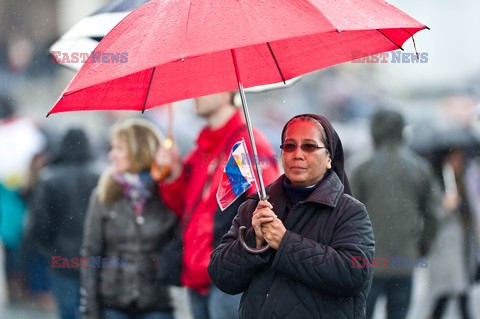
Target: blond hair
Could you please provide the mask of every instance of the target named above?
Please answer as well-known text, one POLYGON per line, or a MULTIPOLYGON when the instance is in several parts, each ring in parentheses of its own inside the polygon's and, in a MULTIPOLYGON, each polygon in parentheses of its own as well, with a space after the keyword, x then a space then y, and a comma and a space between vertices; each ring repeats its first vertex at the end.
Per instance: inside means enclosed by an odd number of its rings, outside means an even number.
MULTIPOLYGON (((143 119, 133 118, 118 123, 113 126, 111 130, 111 140, 116 138, 121 140, 126 143, 130 165, 128 172, 133 173, 137 173, 150 170, 151 165, 155 161, 155 157, 158 150, 163 141, 163 136, 157 128, 148 121, 143 119)), ((99 194, 99 199, 101 203, 106 203, 114 201, 122 196, 121 188, 115 181, 112 176, 114 168, 110 167, 101 175, 98 186, 99 194)))

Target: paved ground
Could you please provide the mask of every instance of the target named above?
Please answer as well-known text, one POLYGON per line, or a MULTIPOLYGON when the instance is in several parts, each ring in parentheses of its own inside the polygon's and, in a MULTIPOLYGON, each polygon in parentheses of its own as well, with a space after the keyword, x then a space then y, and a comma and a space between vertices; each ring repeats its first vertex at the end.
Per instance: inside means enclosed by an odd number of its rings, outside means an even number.
MULTIPOLYGON (((53 311, 47 311, 43 310, 32 301, 31 303, 19 303, 2 307, 0 305, 0 319, 58 319, 57 313, 53 311)), ((425 278, 423 273, 417 272, 415 276, 414 292, 412 298, 412 303, 408 319, 422 319, 426 318, 426 313, 430 306, 428 298, 425 298, 428 293, 424 288, 429 286, 424 285, 425 278)), ((188 314, 188 304, 185 290, 180 288, 176 288, 172 291, 178 311, 175 318, 182 319, 192 319, 188 314)), ((469 291, 470 303, 470 307, 472 312, 473 318, 480 318, 480 303, 476 302, 480 299, 480 284, 469 291)), ((455 302, 451 302, 448 307, 443 319, 456 319, 460 318, 458 311, 458 304, 455 302)), ((385 299, 381 298, 377 304, 376 310, 374 315, 374 319, 385 319, 385 299)))
POLYGON ((56 312, 50 312, 40 309, 36 304, 21 303, 23 304, 18 304, 10 305, 0 308, 0 318, 3 319, 58 319, 56 312))
MULTIPOLYGON (((0 306, 0 319, 59 319, 58 314, 54 311, 48 311, 41 309, 41 307, 33 302, 23 302, 4 306, 0 306)), ((172 290, 172 295, 175 302, 175 308, 177 309, 176 318, 181 319, 192 319, 189 314, 187 298, 185 289, 174 287, 172 290)))

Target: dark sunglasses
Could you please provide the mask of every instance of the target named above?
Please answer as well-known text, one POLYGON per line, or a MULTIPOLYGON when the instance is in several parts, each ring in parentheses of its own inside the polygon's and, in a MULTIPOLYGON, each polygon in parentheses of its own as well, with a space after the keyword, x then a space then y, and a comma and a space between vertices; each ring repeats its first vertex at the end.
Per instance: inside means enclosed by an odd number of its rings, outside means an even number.
MULTIPOLYGON (((319 146, 315 144, 311 144, 307 143, 308 144, 301 144, 300 147, 302 151, 309 153, 311 153, 317 150, 318 149, 323 149, 327 148, 324 146, 319 146)), ((297 149, 298 145, 291 143, 287 143, 280 145, 280 147, 284 152, 293 152, 297 149)))

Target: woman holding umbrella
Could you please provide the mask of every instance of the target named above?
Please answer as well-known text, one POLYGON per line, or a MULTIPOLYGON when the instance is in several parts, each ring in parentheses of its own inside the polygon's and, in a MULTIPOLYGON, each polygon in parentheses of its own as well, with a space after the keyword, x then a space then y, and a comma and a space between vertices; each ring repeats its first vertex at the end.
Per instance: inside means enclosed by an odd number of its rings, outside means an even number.
POLYGON ((340 139, 328 120, 320 115, 306 114, 291 118, 282 131, 282 158, 285 174, 267 187, 268 201, 260 200, 254 195, 240 207, 230 231, 224 237, 220 246, 212 253, 209 272, 214 283, 225 292, 233 294, 243 292, 239 313, 241 318, 365 318, 365 304, 372 277, 371 269, 361 265, 371 263, 374 252, 374 241, 372 227, 364 205, 352 197, 347 177, 343 168, 343 151, 340 139), (259 247, 268 243, 270 249, 256 255, 246 250, 239 239, 239 226, 247 226, 246 241, 250 246, 259 247))
POLYGON ((97 318, 114 319, 118 318, 167 319, 173 318, 172 307, 168 289, 164 281, 159 278, 161 274, 168 273, 167 265, 179 266, 162 252, 173 237, 178 223, 176 216, 168 210, 158 196, 157 185, 150 176, 150 167, 161 144, 162 139, 154 127, 146 120, 132 119, 115 125, 112 131, 112 148, 109 154, 111 165, 102 175, 97 188, 91 197, 84 230, 84 237, 81 254, 83 258, 89 258, 88 267, 81 267, 81 309, 85 318, 97 318))

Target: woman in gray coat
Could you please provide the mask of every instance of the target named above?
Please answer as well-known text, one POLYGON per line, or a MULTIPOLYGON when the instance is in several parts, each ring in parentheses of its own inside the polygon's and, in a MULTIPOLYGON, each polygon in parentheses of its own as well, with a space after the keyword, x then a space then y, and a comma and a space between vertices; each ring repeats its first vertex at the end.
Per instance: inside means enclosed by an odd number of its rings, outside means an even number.
POLYGON ((159 270, 173 262, 162 256, 162 250, 173 237, 178 223, 175 215, 168 211, 158 196, 157 184, 152 180, 149 170, 158 149, 161 145, 161 138, 154 128, 147 121, 132 119, 116 125, 112 132, 112 148, 109 155, 111 166, 103 173, 98 186, 91 197, 85 224, 82 256, 86 262, 81 262, 81 309, 85 318, 106 318, 110 319, 123 318, 162 319, 173 318, 171 302, 167 286, 159 279, 159 270))

